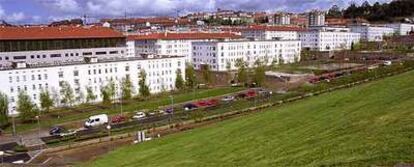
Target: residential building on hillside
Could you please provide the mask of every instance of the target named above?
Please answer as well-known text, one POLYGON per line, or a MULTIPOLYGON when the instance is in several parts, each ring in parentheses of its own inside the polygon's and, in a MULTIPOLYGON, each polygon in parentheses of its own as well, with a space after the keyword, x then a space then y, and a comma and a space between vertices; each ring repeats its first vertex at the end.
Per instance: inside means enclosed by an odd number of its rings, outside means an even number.
POLYGON ((342 50, 346 50, 351 49, 352 45, 360 42, 360 38, 361 34, 357 33, 350 32, 345 29, 339 28, 341 29, 331 29, 327 28, 329 29, 312 30, 301 32, 300 31, 299 37, 301 41, 302 47, 302 49, 318 51, 325 51, 342 50))
POLYGON ((155 33, 144 35, 136 35, 128 36, 128 40, 127 44, 128 48, 127 51, 128 56, 138 56, 141 54, 150 54, 173 55, 177 55, 186 57, 187 62, 191 62, 191 56, 192 42, 201 41, 233 40, 238 39, 242 37, 233 33, 223 32, 218 33, 196 32, 191 32, 189 33, 155 33))
POLYGON ((361 38, 362 40, 371 41, 383 41, 384 36, 390 36, 394 34, 394 28, 375 26, 371 26, 368 24, 363 24, 361 25, 352 25, 350 26, 351 30, 351 32, 359 33, 361 34, 361 38))
POLYGON ((308 18, 308 22, 310 27, 313 26, 324 26, 325 24, 325 13, 324 11, 320 11, 314 10, 310 12, 309 11, 308 18))
POLYGON ((301 43, 299 40, 257 40, 259 41, 251 40, 247 40, 243 41, 219 41, 197 42, 193 42, 193 51, 192 58, 193 64, 196 69, 200 69, 204 65, 209 65, 213 71, 224 71, 237 69, 236 64, 237 60, 240 59, 247 63, 249 67, 253 67, 253 64, 258 60, 265 62, 269 65, 273 63, 292 63, 300 61, 301 43))
POLYGON ((185 57, 149 55, 147 57, 141 58, 132 57, 130 58, 115 58, 100 60, 95 57, 86 57, 83 61, 60 63, 55 62, 39 64, 35 66, 20 62, 13 66, 4 67, 0 69, 0 91, 8 95, 10 114, 16 112, 16 104, 18 100, 18 95, 20 91, 25 91, 38 106, 40 102, 40 92, 43 90, 48 90, 53 98, 57 106, 63 106, 62 101, 63 96, 61 96, 62 86, 66 81, 74 91, 74 104, 84 103, 87 96, 87 88, 91 88, 97 99, 92 102, 97 102, 102 101, 101 88, 105 86, 112 81, 115 85, 116 91, 116 98, 121 97, 121 83, 122 79, 128 77, 133 85, 133 93, 135 96, 138 92, 139 71, 144 70, 147 75, 147 79, 146 84, 150 87, 150 92, 155 93, 171 90, 175 88, 176 71, 181 70, 183 78, 185 75, 185 57))
POLYGON ((272 23, 269 19, 269 22, 274 24, 279 25, 290 25, 291 23, 291 21, 290 14, 286 13, 278 13, 274 15, 272 21, 272 23))
POLYGON ((5 66, 9 66, 13 64, 13 62, 25 62, 30 64, 43 63, 81 61, 85 57, 95 56, 99 59, 103 59, 117 57, 124 57, 126 48, 125 43, 126 39, 127 38, 120 33, 108 28, 98 27, 0 27, 0 67, 5 66))

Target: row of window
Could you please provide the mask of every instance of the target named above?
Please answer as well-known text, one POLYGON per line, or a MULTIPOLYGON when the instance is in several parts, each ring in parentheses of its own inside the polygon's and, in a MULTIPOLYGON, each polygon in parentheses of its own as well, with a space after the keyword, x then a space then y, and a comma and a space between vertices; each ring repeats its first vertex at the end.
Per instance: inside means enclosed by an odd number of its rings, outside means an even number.
MULTIPOLYGON (((21 82, 26 82, 29 78, 30 77, 31 79, 31 81, 40 80, 38 81, 42 80, 42 75, 40 74, 34 75, 36 74, 32 74, 31 77, 30 76, 30 75, 15 76, 15 78, 13 81, 13 76, 9 76, 9 83, 18 82, 16 83, 23 81, 21 82)), ((48 79, 48 75, 47 74, 43 74, 43 80, 47 80, 48 79)))

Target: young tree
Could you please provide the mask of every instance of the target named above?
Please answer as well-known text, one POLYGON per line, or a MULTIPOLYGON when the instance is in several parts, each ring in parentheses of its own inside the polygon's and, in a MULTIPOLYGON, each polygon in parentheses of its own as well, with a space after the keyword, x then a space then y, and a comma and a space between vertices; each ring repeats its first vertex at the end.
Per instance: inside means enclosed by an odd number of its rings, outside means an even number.
POLYGON ((186 64, 185 75, 186 73, 185 78, 185 83, 187 87, 188 88, 192 89, 193 88, 196 86, 197 82, 195 71, 193 65, 189 63, 186 64))
POLYGON ((42 90, 40 94, 40 105, 42 110, 46 112, 49 112, 50 108, 53 107, 54 103, 53 99, 52 99, 48 90, 42 90))
POLYGON ((202 76, 205 83, 213 84, 211 83, 213 83, 213 77, 210 67, 210 65, 203 65, 201 69, 202 76))
POLYGON ((132 94, 133 86, 131 81, 129 75, 128 75, 122 79, 121 83, 122 99, 123 100, 130 100, 132 98, 132 94))
POLYGON ((108 88, 109 90, 108 85, 107 85, 105 86, 104 86, 100 88, 102 99, 102 103, 105 104, 111 104, 111 98, 108 88))
POLYGON ((8 124, 8 115, 7 117, 8 109, 8 104, 9 104, 7 95, 1 92, 0 93, 0 127, 4 126, 8 124))
POLYGON ((86 91, 87 93, 86 98, 86 102, 88 103, 93 102, 95 101, 97 97, 94 93, 92 87, 86 87, 86 91))
POLYGON ((258 59, 257 61, 256 59, 254 73, 253 79, 255 83, 259 86, 263 85, 265 78, 265 67, 263 63, 258 59))
POLYGON ((150 95, 150 91, 149 87, 146 83, 146 79, 147 75, 145 71, 146 70, 141 70, 139 74, 139 81, 138 86, 139 84, 139 92, 140 96, 146 97, 150 95))
POLYGON ((33 120, 37 114, 36 112, 37 110, 35 103, 34 105, 27 93, 23 91, 20 91, 18 95, 17 108, 17 110, 20 114, 21 119, 25 122, 30 121, 28 120, 33 120))
POLYGON ((238 68, 237 73, 237 78, 238 82, 243 83, 247 83, 248 76, 247 75, 247 66, 246 68, 247 64, 241 59, 237 59, 236 62, 235 66, 238 68))
POLYGON ((183 90, 185 88, 184 81, 182 75, 182 73, 180 69, 177 69, 176 72, 176 76, 175 85, 176 89, 181 90, 183 90))
POLYGON ((62 101, 61 99, 62 104, 71 106, 75 101, 74 97, 74 93, 73 90, 68 82, 64 81, 63 80, 60 84, 61 88, 60 93, 61 93, 62 101))

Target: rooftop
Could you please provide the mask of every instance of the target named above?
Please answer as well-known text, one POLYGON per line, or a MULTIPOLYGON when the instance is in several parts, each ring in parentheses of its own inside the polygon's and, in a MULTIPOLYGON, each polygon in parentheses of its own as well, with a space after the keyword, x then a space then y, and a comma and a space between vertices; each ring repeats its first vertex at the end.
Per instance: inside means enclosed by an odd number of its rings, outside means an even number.
POLYGON ((237 31, 239 32, 246 31, 305 31, 306 29, 296 26, 275 26, 257 25, 250 25, 252 26, 245 27, 233 28, 229 28, 233 31, 237 31))
POLYGON ((243 38, 239 35, 237 35, 233 33, 225 32, 216 33, 202 32, 187 32, 185 33, 156 33, 141 35, 134 35, 128 36, 128 40, 159 40, 157 39, 164 40, 187 40, 206 39, 234 39, 243 38))
POLYGON ((122 33, 113 30, 109 28, 93 26, 89 27, 82 27, 66 26, 64 27, 0 27, 0 40, 36 40, 59 39, 74 39, 97 38, 120 38, 124 37, 122 33))

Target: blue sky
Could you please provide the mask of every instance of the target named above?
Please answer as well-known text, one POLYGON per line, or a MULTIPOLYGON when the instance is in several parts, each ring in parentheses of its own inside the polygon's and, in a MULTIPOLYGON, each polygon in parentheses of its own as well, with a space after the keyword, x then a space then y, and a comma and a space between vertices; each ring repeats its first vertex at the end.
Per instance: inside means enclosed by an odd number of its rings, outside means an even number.
MULTIPOLYGON (((366 0, 0 0, 0 20, 5 20, 8 22, 17 24, 34 23, 45 23, 57 20, 73 18, 78 18, 83 15, 87 15, 92 19, 97 19, 105 17, 122 17, 126 11, 129 16, 156 16, 175 15, 179 10, 182 15, 189 12, 208 11, 212 11, 218 8, 254 11, 278 11, 301 12, 313 9, 329 9, 332 5, 336 4, 342 7, 349 5, 352 1, 360 4, 366 0)), ((390 0, 367 0, 372 4, 378 1, 382 3, 392 1, 390 0)))

